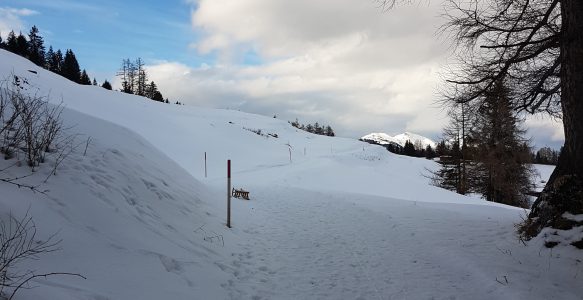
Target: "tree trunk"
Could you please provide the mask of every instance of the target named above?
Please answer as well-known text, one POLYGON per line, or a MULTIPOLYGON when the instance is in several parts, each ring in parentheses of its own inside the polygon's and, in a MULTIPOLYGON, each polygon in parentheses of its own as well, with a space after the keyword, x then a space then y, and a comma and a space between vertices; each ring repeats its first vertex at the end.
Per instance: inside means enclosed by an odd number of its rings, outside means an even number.
POLYGON ((583 1, 577 0, 563 0, 561 5, 562 23, 563 21, 561 48, 561 100, 562 106, 565 137, 565 145, 564 149, 566 158, 562 161, 559 169, 566 174, 574 174, 579 176, 579 178, 583 178, 583 1))
POLYGON ((583 0, 561 0, 562 29, 561 34, 561 100, 565 138, 564 148, 557 165, 545 188, 533 206, 529 218, 539 218, 535 221, 539 228, 549 226, 566 211, 576 214, 583 213, 583 33, 583 0))

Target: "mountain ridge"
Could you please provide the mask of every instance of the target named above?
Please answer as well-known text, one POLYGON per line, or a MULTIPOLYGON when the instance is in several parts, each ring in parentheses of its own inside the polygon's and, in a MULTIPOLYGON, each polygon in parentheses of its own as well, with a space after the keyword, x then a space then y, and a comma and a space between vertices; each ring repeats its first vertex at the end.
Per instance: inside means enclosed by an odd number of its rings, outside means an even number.
POLYGON ((377 132, 368 134, 361 137, 360 140, 377 144, 382 145, 387 145, 391 144, 401 146, 399 147, 404 147, 407 140, 409 140, 414 144, 419 141, 424 148, 429 145, 433 148, 437 147, 437 142, 424 136, 414 133, 406 131, 406 132, 393 136, 386 133, 381 132, 377 132))

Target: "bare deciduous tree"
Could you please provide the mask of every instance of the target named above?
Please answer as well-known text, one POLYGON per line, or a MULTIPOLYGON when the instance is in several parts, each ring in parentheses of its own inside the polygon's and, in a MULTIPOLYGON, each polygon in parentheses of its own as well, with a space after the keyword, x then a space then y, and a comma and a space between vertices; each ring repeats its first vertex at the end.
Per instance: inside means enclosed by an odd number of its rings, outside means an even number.
MULTIPOLYGON (((525 238, 529 238, 539 233, 542 228, 555 225, 565 211, 577 214, 583 213, 583 117, 583 56, 583 0, 448 0, 444 15, 448 19, 444 31, 453 33, 453 38, 457 43, 458 63, 450 67, 446 100, 455 103, 471 102, 480 99, 500 80, 505 80, 510 88, 513 110, 535 113, 541 112, 562 118, 565 136, 565 142, 561 157, 545 188, 534 204, 526 224, 530 228, 522 229, 525 238)), ((377 0, 384 9, 390 9, 396 4, 411 1, 403 0, 377 0)))
POLYGON ((541 112, 562 118, 565 132, 565 146, 556 168, 543 191, 535 203, 531 212, 527 239, 536 234, 544 227, 554 225, 564 212, 583 213, 583 117, 583 72, 583 2, 578 0, 512 0, 464 1, 448 0, 446 29, 450 29, 459 44, 458 51, 459 64, 451 72, 447 82, 451 85, 446 95, 447 101, 459 103, 479 100, 501 80, 505 80, 509 86, 513 110, 535 113, 541 112))

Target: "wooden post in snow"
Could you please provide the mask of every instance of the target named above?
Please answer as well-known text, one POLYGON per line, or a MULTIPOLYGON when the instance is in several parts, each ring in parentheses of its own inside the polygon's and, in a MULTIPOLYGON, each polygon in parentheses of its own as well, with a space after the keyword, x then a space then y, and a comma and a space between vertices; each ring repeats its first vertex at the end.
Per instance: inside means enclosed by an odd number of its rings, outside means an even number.
POLYGON ((288 146, 289 156, 290 164, 292 161, 292 153, 291 151, 292 147, 290 143, 288 141, 288 143, 284 145, 288 146))
POLYGON ((204 162, 205 174, 205 178, 207 178, 207 154, 205 151, 204 156, 204 162))
POLYGON ((231 229, 231 160, 227 160, 227 227, 231 229))

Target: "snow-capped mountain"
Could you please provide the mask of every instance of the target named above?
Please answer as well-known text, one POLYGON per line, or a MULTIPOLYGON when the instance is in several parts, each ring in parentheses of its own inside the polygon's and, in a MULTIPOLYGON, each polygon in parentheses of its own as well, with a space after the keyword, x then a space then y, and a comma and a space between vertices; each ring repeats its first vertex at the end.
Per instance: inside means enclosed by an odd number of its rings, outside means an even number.
POLYGON ((382 145, 395 144, 404 147, 407 140, 408 140, 415 144, 418 140, 425 148, 428 144, 433 148, 435 148, 437 144, 436 142, 426 137, 414 133, 408 132, 407 132, 393 136, 391 136, 385 133, 371 133, 364 136, 359 139, 361 140, 378 144, 382 145))
POLYGON ((370 133, 360 138, 360 140, 375 143, 382 145, 391 144, 395 144, 400 145, 396 139, 395 139, 391 136, 385 133, 370 133))

